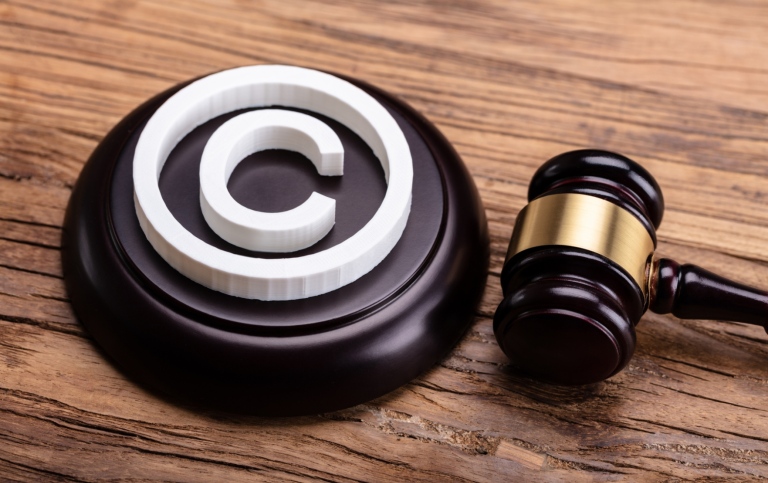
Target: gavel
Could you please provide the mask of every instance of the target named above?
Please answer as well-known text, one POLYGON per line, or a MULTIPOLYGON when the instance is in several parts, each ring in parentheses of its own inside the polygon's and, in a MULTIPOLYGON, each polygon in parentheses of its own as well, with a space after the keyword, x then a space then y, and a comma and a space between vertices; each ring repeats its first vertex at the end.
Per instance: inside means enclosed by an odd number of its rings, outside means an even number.
POLYGON ((768 330, 768 293, 724 278, 692 264, 680 264, 665 258, 655 259, 656 232, 662 220, 664 205, 661 189, 652 175, 636 162, 622 155, 600 150, 578 150, 556 156, 540 167, 533 177, 528 192, 529 203, 518 215, 501 275, 504 298, 496 310, 493 326, 500 347, 513 362, 530 375, 556 384, 577 385, 602 381, 621 371, 629 362, 636 346, 635 327, 647 309, 660 314, 671 313, 680 318, 727 320, 759 325, 768 330))

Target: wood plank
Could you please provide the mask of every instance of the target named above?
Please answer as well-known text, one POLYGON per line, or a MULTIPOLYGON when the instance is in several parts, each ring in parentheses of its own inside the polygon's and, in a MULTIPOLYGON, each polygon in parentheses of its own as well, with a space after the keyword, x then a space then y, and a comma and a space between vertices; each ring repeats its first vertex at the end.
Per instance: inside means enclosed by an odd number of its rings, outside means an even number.
POLYGON ((715 321, 680 321, 670 316, 646 315, 638 327, 638 350, 626 371, 603 383, 582 387, 557 387, 526 378, 498 349, 490 319, 502 297, 498 279, 517 211, 525 205, 528 180, 543 161, 568 149, 591 147, 615 150, 640 161, 659 179, 668 206, 659 236, 658 255, 696 264, 750 284, 768 288, 768 36, 768 7, 759 2, 569 1, 351 1, 310 4, 281 0, 254 3, 237 0, 0 0, 0 479, 30 481, 162 480, 203 481, 662 481, 698 479, 750 481, 768 477, 768 335, 759 327, 715 321), (474 323, 457 347, 435 367, 402 388, 369 403, 335 413, 284 419, 250 417, 179 406, 132 383, 98 350, 74 316, 61 276, 60 237, 67 201, 83 164, 102 137, 128 112, 149 97, 181 81, 224 68, 253 63, 298 64, 359 77, 401 96, 435 123, 457 148, 477 183, 488 215, 492 255, 489 279, 474 323))

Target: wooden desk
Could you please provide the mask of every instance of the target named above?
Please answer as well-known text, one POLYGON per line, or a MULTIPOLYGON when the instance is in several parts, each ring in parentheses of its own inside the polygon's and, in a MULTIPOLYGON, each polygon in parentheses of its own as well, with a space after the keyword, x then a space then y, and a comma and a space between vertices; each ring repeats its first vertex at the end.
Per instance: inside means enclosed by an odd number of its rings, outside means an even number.
POLYGON ((768 287, 768 8, 760 2, 573 1, 525 2, 486 1, 378 2, 367 0, 314 4, 285 1, 0 0, 0 479, 45 480, 306 481, 593 481, 768 477, 768 336, 760 328, 731 323, 680 321, 668 316, 647 315, 638 328, 639 349, 627 371, 593 387, 563 388, 530 381, 508 366, 493 337, 490 319, 500 299, 498 275, 516 213, 524 204, 527 184, 536 167, 555 154, 584 146, 616 150, 641 162, 657 177, 666 195, 668 209, 660 233, 659 254, 696 263, 751 284, 768 287), (266 419, 196 411, 162 402, 125 378, 99 352, 73 316, 61 278, 59 240, 64 208, 81 167, 100 139, 123 116, 148 97, 180 81, 228 67, 255 63, 298 64, 356 76, 402 97, 436 123, 463 156, 483 196, 492 235, 491 276, 475 323, 456 349, 434 369, 385 397, 341 412, 293 419, 266 419))

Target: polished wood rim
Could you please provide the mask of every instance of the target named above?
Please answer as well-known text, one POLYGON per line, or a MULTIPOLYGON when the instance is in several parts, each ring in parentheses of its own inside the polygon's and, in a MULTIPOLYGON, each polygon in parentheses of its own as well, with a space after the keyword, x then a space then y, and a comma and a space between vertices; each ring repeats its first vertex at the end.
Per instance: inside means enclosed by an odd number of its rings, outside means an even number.
MULTIPOLYGON (((405 233, 389 257, 361 280, 334 292, 302 301, 268 302, 240 299, 208 290, 181 276, 154 253, 138 227, 133 209, 131 179, 126 173, 137 137, 150 114, 181 86, 177 86, 142 105, 120 122, 95 150, 78 181, 68 207, 63 238, 63 264, 67 288, 79 319, 110 358, 136 381, 176 401, 259 414, 307 414, 344 408, 376 397, 404 384, 431 366, 456 343, 470 323, 485 284, 489 247, 486 219, 475 185, 454 149, 432 125, 404 103, 368 85, 353 81, 377 98, 391 112, 405 132, 414 158, 414 204, 405 233)), ((190 133, 171 154, 182 161, 169 160, 162 177, 190 171, 183 162, 224 119, 217 119, 190 133)), ((170 189, 163 196, 183 214, 198 202, 191 193, 170 189)), ((337 219, 340 240, 365 216, 359 213, 347 223, 337 219)), ((338 126, 332 126, 362 159, 366 150, 338 126)), ((376 193, 382 186, 366 185, 366 173, 361 173, 356 187, 376 193)), ((331 236, 308 251, 339 242, 331 236)), ((194 227, 196 214, 180 221, 194 227)), ((269 154, 258 169, 269 171, 269 154)))

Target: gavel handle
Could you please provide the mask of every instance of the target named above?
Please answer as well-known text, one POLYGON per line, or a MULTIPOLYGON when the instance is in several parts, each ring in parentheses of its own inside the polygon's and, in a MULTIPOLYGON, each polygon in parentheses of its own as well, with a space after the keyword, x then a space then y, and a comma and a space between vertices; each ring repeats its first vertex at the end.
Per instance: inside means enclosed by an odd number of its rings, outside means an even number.
POLYGON ((768 293, 727 279, 692 264, 681 265, 672 260, 663 258, 656 261, 651 268, 650 299, 649 308, 654 312, 661 314, 671 313, 680 318, 691 319, 725 320, 749 323, 762 326, 768 333, 768 293))

